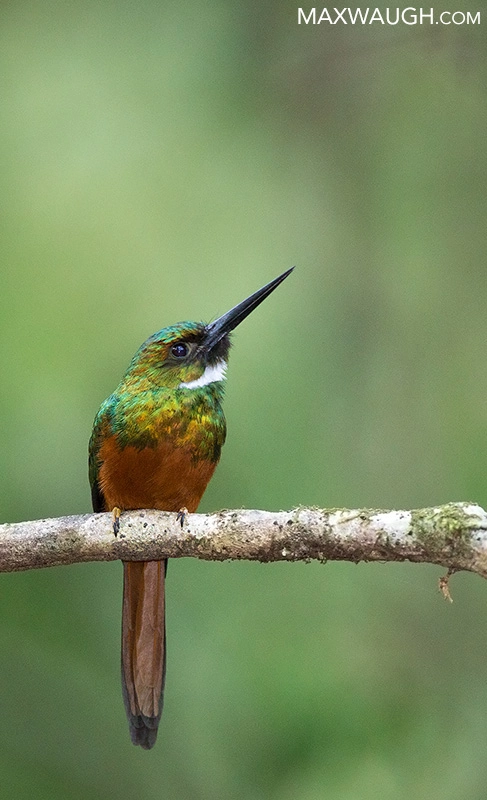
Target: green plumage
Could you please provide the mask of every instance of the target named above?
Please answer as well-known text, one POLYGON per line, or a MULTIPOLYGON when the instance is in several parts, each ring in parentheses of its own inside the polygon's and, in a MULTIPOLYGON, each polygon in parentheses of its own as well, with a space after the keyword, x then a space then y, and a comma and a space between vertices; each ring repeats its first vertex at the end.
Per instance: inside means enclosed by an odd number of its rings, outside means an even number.
MULTIPOLYGON (((117 388, 102 404, 95 418, 93 430, 89 445, 89 476, 92 492, 96 490, 99 468, 98 453, 103 440, 115 436, 120 449, 130 445, 140 450, 149 447, 154 448, 163 440, 170 440, 173 446, 189 448, 195 462, 202 459, 217 463, 226 435, 226 424, 222 404, 224 389, 223 379, 195 388, 181 388, 179 384, 201 378, 207 365, 207 359, 198 353, 198 342, 203 339, 205 328, 204 324, 188 322, 168 327, 153 335, 139 348, 117 388), (195 355, 188 363, 175 363, 170 354, 171 345, 175 342, 193 342, 196 349, 195 355)), ((213 357, 214 362, 228 353, 229 338, 213 357)))

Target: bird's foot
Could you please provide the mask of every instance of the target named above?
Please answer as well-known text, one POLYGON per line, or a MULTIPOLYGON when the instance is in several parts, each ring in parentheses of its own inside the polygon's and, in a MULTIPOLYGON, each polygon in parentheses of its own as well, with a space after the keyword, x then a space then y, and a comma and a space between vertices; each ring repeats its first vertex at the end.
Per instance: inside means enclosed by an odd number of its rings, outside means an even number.
POLYGON ((183 507, 177 512, 176 521, 180 521, 181 528, 183 528, 185 519, 187 514, 189 513, 187 507, 183 507))
POLYGON ((117 507, 112 508, 113 524, 113 532, 116 537, 120 529, 120 525, 121 509, 117 507))

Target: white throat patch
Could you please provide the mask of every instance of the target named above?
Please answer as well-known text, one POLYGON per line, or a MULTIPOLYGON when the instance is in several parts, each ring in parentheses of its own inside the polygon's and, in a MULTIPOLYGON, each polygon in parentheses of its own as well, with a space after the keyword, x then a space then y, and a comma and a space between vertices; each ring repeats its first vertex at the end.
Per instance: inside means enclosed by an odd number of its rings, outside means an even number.
POLYGON ((224 380, 226 376, 227 363, 222 360, 213 365, 208 365, 202 375, 198 379, 187 382, 181 382, 178 388, 187 388, 191 389, 201 387, 203 387, 212 383, 224 380))

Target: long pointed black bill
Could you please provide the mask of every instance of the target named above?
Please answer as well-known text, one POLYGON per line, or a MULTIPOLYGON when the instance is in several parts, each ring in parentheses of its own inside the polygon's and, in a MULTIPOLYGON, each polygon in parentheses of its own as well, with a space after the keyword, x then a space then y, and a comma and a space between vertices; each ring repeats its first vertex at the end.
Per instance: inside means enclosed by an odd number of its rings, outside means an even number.
POLYGON ((210 350, 227 334, 233 330, 292 272, 295 269, 292 267, 273 280, 213 322, 207 326, 207 337, 204 345, 210 350))

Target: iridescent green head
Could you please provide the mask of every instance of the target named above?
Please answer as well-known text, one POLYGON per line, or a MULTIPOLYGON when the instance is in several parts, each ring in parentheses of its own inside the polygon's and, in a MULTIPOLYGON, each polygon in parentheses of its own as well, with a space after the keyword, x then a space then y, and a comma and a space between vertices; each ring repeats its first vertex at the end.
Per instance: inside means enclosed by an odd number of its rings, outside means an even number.
POLYGON ((146 340, 136 353, 125 376, 125 380, 136 381, 145 388, 192 389, 205 386, 224 379, 227 364, 231 332, 292 272, 291 268, 213 322, 208 324, 193 322, 182 322, 163 329, 146 340))

